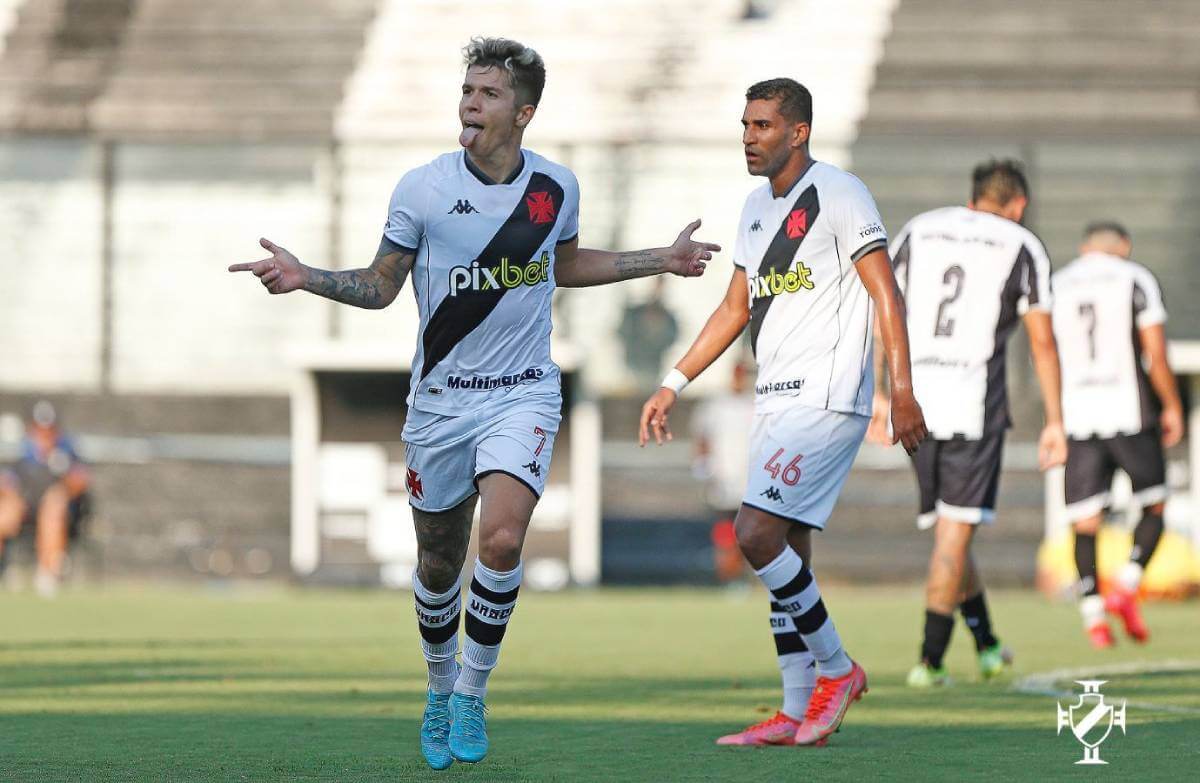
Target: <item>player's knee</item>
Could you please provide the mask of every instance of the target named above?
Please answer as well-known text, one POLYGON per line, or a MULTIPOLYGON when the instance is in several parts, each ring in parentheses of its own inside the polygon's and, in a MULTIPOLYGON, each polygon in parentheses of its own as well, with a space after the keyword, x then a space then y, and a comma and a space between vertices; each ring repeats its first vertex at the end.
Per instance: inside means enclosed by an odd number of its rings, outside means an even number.
POLYGON ((462 562, 456 563, 449 558, 437 552, 426 550, 420 553, 418 563, 418 577, 426 589, 435 592, 443 592, 451 588, 458 577, 462 566, 462 562))
POLYGON ((1089 535, 1096 535, 1100 526, 1100 517, 1097 516, 1075 521, 1073 524, 1074 531, 1078 534, 1089 535))
POLYGON ((499 528, 489 531, 481 537, 480 546, 480 558, 490 568, 505 570, 512 570, 520 560, 523 541, 523 536, 520 531, 507 528, 499 528))
POLYGON ((759 568, 777 557, 782 548, 782 544, 769 530, 740 518, 735 523, 735 534, 740 549, 748 561, 759 568))

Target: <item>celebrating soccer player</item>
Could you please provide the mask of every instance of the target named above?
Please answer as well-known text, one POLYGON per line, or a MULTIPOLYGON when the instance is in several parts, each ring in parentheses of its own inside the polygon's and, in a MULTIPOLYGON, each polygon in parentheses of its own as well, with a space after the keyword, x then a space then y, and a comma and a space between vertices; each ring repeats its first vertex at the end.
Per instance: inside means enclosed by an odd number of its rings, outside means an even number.
POLYGON ((521 147, 524 131, 534 116, 546 81, 543 59, 533 50, 509 39, 475 39, 465 48, 466 71, 459 108, 461 151, 445 154, 403 176, 394 190, 379 253, 368 268, 331 272, 305 266, 286 250, 263 238, 270 258, 231 266, 230 271, 252 271, 273 295, 302 289, 342 303, 376 310, 393 302, 411 270, 421 322, 404 429, 409 494, 417 533, 419 563, 413 578, 421 647, 428 665, 429 683, 420 747, 431 768, 444 769, 453 761, 479 762, 488 750, 483 697, 522 583, 521 550, 531 514, 545 484, 561 410, 560 375, 550 356, 551 301, 554 288, 597 285, 667 272, 687 277, 700 275, 719 246, 691 241, 699 220, 686 227, 670 247, 622 253, 577 248, 579 187, 571 171, 521 147), (462 662, 459 666, 460 583, 476 501, 482 497, 479 550, 468 592, 462 662))
POLYGON ((1145 267, 1129 259, 1131 244, 1128 232, 1118 223, 1103 222, 1087 227, 1079 257, 1054 275, 1054 329, 1062 357, 1064 423, 1069 438, 1065 477, 1067 515, 1075 529, 1075 557, 1080 579, 1080 607, 1087 635, 1095 648, 1108 648, 1115 642, 1104 617, 1105 608, 1121 617, 1127 633, 1137 641, 1145 642, 1149 635, 1135 599, 1143 572, 1153 555, 1164 528, 1163 514, 1167 492, 1163 447, 1177 445, 1183 434, 1182 406, 1175 378, 1168 363, 1164 330, 1166 311, 1158 282, 1145 267), (1125 471, 1132 479, 1133 501, 1144 513, 1134 531, 1132 552, 1105 598, 1101 598, 1097 576, 1096 537, 1116 467, 1125 471))
MULTIPOLYGON (((970 548, 978 524, 993 522, 1005 431, 1010 425, 1007 401, 1005 362, 1007 342, 1021 317, 1026 327, 1044 403, 1045 425, 1039 441, 1039 458, 1042 469, 1065 461, 1066 443, 1062 425, 1058 360, 1050 317, 1050 262, 1041 241, 1019 223, 1028 202, 1028 187, 1020 166, 1010 161, 990 161, 975 168, 970 207, 946 207, 913 217, 892 243, 896 275, 905 294, 913 361, 913 384, 933 437, 913 458, 920 496, 919 528, 936 528, 927 582, 924 636, 919 662, 907 677, 910 687, 929 687, 949 682, 943 663, 958 607, 974 636, 982 677, 993 677, 1011 662, 1011 654, 993 635, 981 577, 970 548)), ((887 399, 882 393, 877 395, 872 440, 884 436, 887 399)))
POLYGON ((790 79, 772 79, 751 86, 742 120, 744 150, 749 173, 769 180, 748 196, 741 217, 728 291, 688 351, 642 408, 639 440, 671 438, 667 418, 681 390, 728 348, 748 324, 758 369, 748 485, 734 525, 740 549, 772 595, 771 622, 784 687, 783 707, 773 718, 717 740, 722 745, 821 745, 838 729, 851 703, 868 690, 864 670, 846 654, 811 571, 811 532, 824 528, 863 439, 871 413, 873 379, 871 325, 873 308, 878 308, 888 364, 893 378, 892 435, 911 453, 926 435, 922 414, 912 392, 904 311, 888 257, 885 231, 871 195, 856 177, 808 155, 813 98, 805 87, 790 79))

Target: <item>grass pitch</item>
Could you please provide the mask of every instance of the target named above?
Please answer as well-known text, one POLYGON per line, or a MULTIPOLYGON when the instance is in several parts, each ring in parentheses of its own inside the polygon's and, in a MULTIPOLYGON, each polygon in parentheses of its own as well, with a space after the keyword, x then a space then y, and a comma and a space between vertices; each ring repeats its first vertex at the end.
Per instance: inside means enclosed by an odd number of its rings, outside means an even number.
MULTIPOLYGON (((957 686, 941 692, 910 692, 902 684, 917 649, 923 602, 918 588, 858 589, 833 585, 824 594, 850 651, 867 669, 871 688, 827 748, 716 748, 714 737, 768 716, 778 704, 778 676, 767 626, 764 591, 614 590, 543 595, 523 592, 489 696, 492 752, 482 764, 435 773, 425 768, 416 744, 425 681, 407 594, 295 591, 232 593, 157 587, 66 593, 52 603, 26 595, 0 595, 0 779, 25 781, 456 780, 492 781, 1047 780, 1092 778, 1097 769, 1073 766, 1083 749, 1068 733, 1056 737, 1055 696, 1015 693, 1010 682, 978 684, 969 632, 959 623, 948 662, 957 686)), ((1097 653, 1086 646, 1074 606, 1052 606, 1032 593, 996 592, 991 607, 998 632, 1017 652, 1017 675, 1067 668, 1176 661, 1175 672, 1114 675, 1103 689, 1109 700, 1130 699, 1127 735, 1112 735, 1101 748, 1108 774, 1131 780, 1195 780, 1200 744, 1200 613, 1195 605, 1150 605, 1151 645, 1097 653)))

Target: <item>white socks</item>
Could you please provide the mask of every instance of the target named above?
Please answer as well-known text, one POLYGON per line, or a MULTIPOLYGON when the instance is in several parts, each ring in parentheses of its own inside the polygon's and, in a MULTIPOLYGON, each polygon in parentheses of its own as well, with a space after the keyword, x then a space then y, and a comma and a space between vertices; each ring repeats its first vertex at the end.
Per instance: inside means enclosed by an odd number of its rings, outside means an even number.
POLYGON ((522 575, 522 564, 505 573, 486 568, 477 558, 467 601, 465 629, 466 633, 462 655, 463 667, 453 688, 455 692, 481 697, 485 696, 488 677, 498 661, 499 649, 518 594, 522 575))

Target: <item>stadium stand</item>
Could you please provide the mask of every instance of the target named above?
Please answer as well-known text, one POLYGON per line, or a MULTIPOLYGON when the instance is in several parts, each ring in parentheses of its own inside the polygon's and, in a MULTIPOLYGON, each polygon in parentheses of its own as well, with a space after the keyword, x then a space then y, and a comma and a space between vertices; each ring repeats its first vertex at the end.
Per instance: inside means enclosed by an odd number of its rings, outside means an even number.
MULTIPOLYGON (((1160 275, 1165 291, 1181 290, 1191 278, 1200 228, 1190 217, 1200 208, 1200 149, 1195 142, 1200 113, 1200 4, 1174 0, 1156 2, 1067 0, 1048 5, 1027 0, 997 4, 964 4, 946 0, 905 0, 897 7, 859 137, 851 150, 855 169, 870 185, 892 231, 918 211, 967 198, 966 173, 974 161, 987 156, 1015 156, 1027 162, 1035 199, 1028 223, 1041 235, 1057 264, 1072 258, 1084 223, 1100 217, 1118 218, 1133 231, 1136 257, 1160 275)), ((1194 335, 1200 327, 1200 305, 1175 296, 1167 331, 1174 336, 1194 335)))
POLYGON ((0 30, 13 26, 0 53, 0 126, 7 130, 24 130, 38 132, 78 133, 88 129, 87 112, 92 102, 104 88, 120 48, 124 31, 133 6, 132 0, 48 0, 44 2, 15 3, 10 1, 0 4, 0 30))
POLYGON ((186 0, 144 0, 138 3, 108 87, 92 109, 96 130, 107 136, 146 139, 237 139, 246 141, 323 140, 330 138, 334 113, 341 100, 344 83, 362 49, 363 31, 374 10, 375 0, 207 0, 201 4, 186 0))

